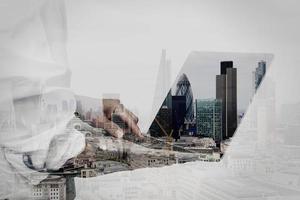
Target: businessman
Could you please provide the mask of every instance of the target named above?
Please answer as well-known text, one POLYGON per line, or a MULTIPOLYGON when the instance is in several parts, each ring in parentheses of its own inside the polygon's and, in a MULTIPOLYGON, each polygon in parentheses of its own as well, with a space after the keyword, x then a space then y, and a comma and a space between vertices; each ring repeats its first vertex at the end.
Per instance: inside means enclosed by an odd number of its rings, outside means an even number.
MULTIPOLYGON (((2 0, 0 6, 0 64, 1 68, 0 77, 0 171, 1 180, 0 185, 0 199, 10 198, 21 199, 29 194, 30 185, 37 184, 42 180, 47 177, 47 173, 40 173, 40 171, 57 170, 68 160, 83 152, 90 150, 83 135, 75 129, 67 129, 66 125, 74 116, 76 105, 76 100, 73 93, 70 89, 70 82, 71 72, 68 65, 66 48, 67 36, 65 9, 64 2, 60 0, 31 0, 27 1, 19 0, 2 0)), ((106 99, 103 103, 103 116, 98 118, 98 127, 105 128, 113 137, 122 137, 124 133, 120 127, 111 120, 111 113, 118 115, 129 127, 137 137, 143 137, 137 125, 138 118, 121 104, 118 100, 106 99), (110 126, 103 126, 109 122, 110 126)))

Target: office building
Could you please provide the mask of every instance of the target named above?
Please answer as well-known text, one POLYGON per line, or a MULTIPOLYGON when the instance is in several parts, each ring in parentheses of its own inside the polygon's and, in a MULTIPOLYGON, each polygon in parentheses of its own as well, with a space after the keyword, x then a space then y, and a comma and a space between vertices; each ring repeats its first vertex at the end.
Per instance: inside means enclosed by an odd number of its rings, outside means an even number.
POLYGON ((185 120, 184 125, 184 132, 183 134, 187 136, 195 136, 197 135, 196 126, 196 120, 190 121, 185 120))
POLYGON ((184 96, 186 99, 186 112, 185 119, 189 121, 193 121, 194 117, 193 97, 192 88, 191 90, 191 85, 186 75, 187 74, 182 74, 179 79, 176 86, 176 90, 175 95, 178 96, 184 96))
POLYGON ((220 69, 221 74, 216 76, 216 99, 217 99, 221 100, 222 104, 222 133, 223 139, 232 137, 237 127, 237 69, 233 67, 233 62, 231 61, 222 61, 221 64, 221 71, 220 69))
POLYGON ((184 96, 172 96, 172 125, 173 135, 172 133, 173 138, 178 139, 180 138, 180 131, 183 131, 185 119, 186 113, 187 112, 186 107, 186 97, 184 96))
POLYGON ((172 116, 172 112, 171 108, 166 107, 168 106, 163 105, 159 110, 156 116, 149 129, 150 135, 154 137, 161 137, 166 136, 166 132, 168 136, 169 135, 171 134, 172 124, 172 119, 171 121, 172 116))
POLYGON ((196 115, 197 133, 205 137, 213 138, 216 142, 220 142, 222 139, 222 101, 218 99, 197 99, 196 102, 196 115))
POLYGON ((164 98, 164 102, 163 105, 170 107, 171 104, 170 99, 171 93, 170 89, 171 85, 171 77, 170 79, 171 73, 171 62, 172 61, 167 58, 167 53, 165 49, 163 49, 161 53, 161 56, 158 71, 157 77, 155 90, 152 108, 155 113, 158 109, 158 107, 162 106, 161 103, 164 98), (166 97, 167 94, 167 99, 166 97))
POLYGON ((41 199, 45 200, 52 199, 60 200, 64 200, 67 198, 66 189, 66 179, 62 177, 52 175, 47 178, 39 183, 38 185, 34 185, 32 189, 32 199, 41 200, 41 199))
POLYGON ((172 92, 170 88, 169 92, 168 92, 166 97, 163 102, 162 106, 163 108, 163 106, 171 109, 172 105, 172 92))

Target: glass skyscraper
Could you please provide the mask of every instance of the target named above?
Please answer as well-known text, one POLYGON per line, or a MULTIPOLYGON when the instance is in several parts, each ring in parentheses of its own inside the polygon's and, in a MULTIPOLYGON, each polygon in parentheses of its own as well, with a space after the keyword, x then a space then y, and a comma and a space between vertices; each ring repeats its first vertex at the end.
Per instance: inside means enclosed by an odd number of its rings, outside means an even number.
POLYGON ((213 138, 216 142, 220 142, 222 139, 222 101, 218 99, 197 99, 196 102, 196 116, 197 134, 200 134, 201 136, 213 138))
POLYGON ((176 86, 177 86, 175 94, 177 96, 185 96, 186 98, 186 112, 185 119, 189 121, 192 121, 194 118, 194 114, 193 99, 193 95, 190 82, 189 81, 186 75, 187 74, 182 74, 178 81, 176 86))

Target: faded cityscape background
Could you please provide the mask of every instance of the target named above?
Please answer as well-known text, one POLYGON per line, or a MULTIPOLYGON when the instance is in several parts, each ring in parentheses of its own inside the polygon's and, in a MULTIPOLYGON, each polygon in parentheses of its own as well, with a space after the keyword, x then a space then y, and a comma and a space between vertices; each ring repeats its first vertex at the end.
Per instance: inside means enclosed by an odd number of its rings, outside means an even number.
POLYGON ((139 1, 67 0, 65 5, 60 0, 36 1, 14 1, 8 0, 1 3, 0 22, 1 60, 1 104, 0 199, 72 200, 115 199, 175 200, 222 199, 272 200, 285 199, 298 200, 300 196, 300 139, 299 46, 299 0, 259 0, 245 1, 233 0, 139 1), (102 113, 101 98, 106 98, 104 93, 113 93, 129 109, 140 117, 139 125, 146 138, 140 139, 133 137, 126 124, 115 115, 110 116, 126 133, 122 139, 111 137, 103 128, 97 128, 97 119, 102 113), (68 37, 67 53, 59 48, 64 45, 68 37), (91 151, 78 152, 88 144, 91 151), (215 51, 244 53, 214 53, 215 51), (78 95, 74 97, 73 92, 69 90, 70 82, 72 90, 78 95), (56 37, 54 33, 61 33, 62 38, 56 37), (72 75, 68 69, 67 64, 71 67, 72 75))

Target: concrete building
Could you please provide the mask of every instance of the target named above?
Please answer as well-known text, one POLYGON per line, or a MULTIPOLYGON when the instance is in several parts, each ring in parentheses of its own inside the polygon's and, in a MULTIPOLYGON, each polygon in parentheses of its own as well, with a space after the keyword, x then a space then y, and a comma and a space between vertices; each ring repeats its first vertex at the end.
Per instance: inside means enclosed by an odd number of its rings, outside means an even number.
POLYGON ((213 138, 216 142, 220 142, 222 139, 222 101, 218 99, 197 99, 196 102, 196 117, 197 131, 199 135, 206 137, 213 138))
POLYGON ((130 170, 128 165, 124 163, 120 162, 113 161, 109 160, 103 160, 101 161, 96 161, 96 169, 102 174, 107 174, 121 171, 125 171, 130 170))
POLYGON ((33 186, 32 191, 32 199, 37 200, 65 200, 66 198, 66 179, 62 177, 58 176, 49 176, 48 178, 42 181, 37 185, 33 186))
POLYGON ((196 120, 195 119, 192 121, 185 120, 184 125, 183 135, 190 136, 196 136, 197 134, 196 120))
POLYGON ((192 151, 195 155, 192 159, 186 160, 189 157, 184 157, 180 159, 179 158, 179 163, 184 163, 181 161, 185 160, 186 162, 195 161, 213 162, 219 162, 221 157, 220 151, 219 148, 211 148, 193 147, 185 147, 185 148, 187 151, 192 153, 192 151), (195 157, 196 156, 198 157, 195 157))
POLYGON ((222 61, 221 64, 221 74, 216 76, 216 99, 218 99, 222 101, 222 131, 223 139, 232 137, 237 127, 237 69, 233 67, 233 62, 231 61, 222 61))
POLYGON ((215 148, 216 146, 216 142, 211 138, 203 138, 187 136, 182 136, 180 139, 175 142, 174 141, 174 145, 179 146, 184 148, 185 147, 193 147, 210 148, 215 148))
POLYGON ((161 167, 174 164, 176 163, 175 155, 170 154, 166 153, 160 153, 162 154, 157 153, 156 155, 144 154, 136 154, 132 153, 128 158, 128 163, 131 169, 135 169, 149 167, 161 167))
POLYGON ((82 169, 81 170, 80 177, 82 178, 86 178, 98 176, 97 175, 96 169, 86 168, 82 169))
POLYGON ((87 154, 81 153, 83 154, 81 154, 76 157, 72 159, 74 168, 86 167, 93 168, 94 168, 94 162, 96 161, 96 157, 95 155, 87 154))

